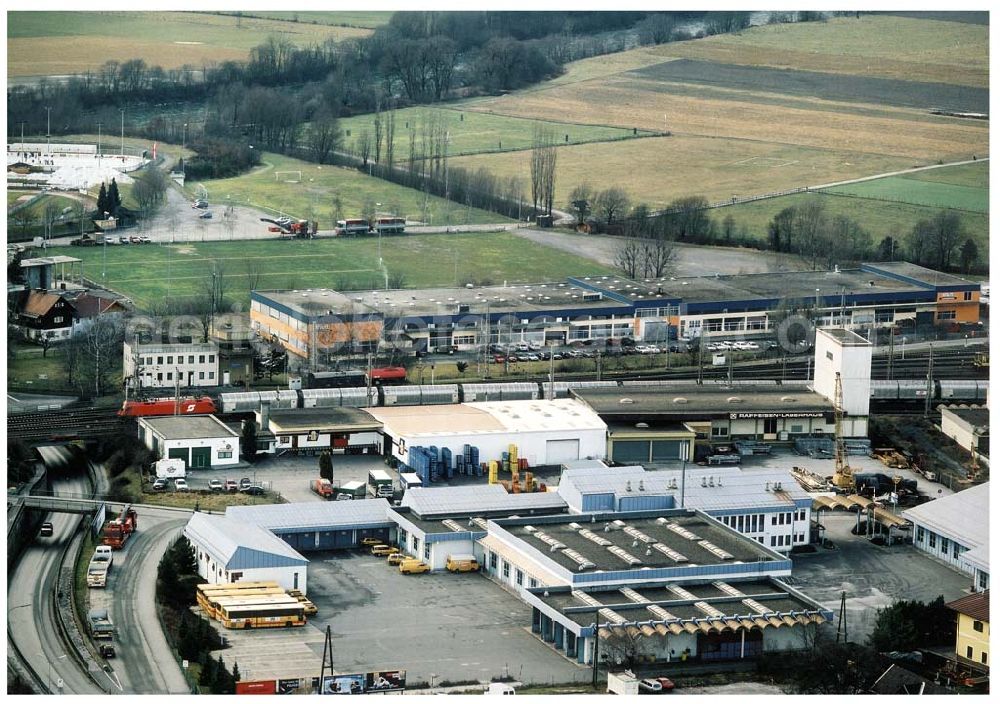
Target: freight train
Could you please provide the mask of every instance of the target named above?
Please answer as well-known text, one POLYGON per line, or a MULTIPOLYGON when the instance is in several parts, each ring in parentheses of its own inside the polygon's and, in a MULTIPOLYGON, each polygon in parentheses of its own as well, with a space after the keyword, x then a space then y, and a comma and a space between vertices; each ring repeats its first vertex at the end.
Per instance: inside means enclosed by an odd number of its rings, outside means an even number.
MULTIPOLYGON (((318 377, 330 387, 295 390, 228 392, 220 393, 215 400, 207 396, 196 399, 181 399, 180 413, 249 413, 259 410, 262 402, 267 402, 273 410, 332 407, 383 407, 397 405, 433 405, 472 402, 540 399, 548 396, 549 384, 545 382, 476 383, 426 385, 396 385, 392 379, 367 387, 363 372, 323 373, 315 374, 360 374, 360 385, 333 385, 334 381, 358 380, 357 376, 318 377)), ((985 403, 988 382, 984 380, 943 380, 934 382, 934 400, 945 402, 985 403)), ((925 401, 926 381, 872 381, 871 399, 875 402, 925 401)), ((692 381, 609 381, 557 381, 552 387, 556 398, 568 398, 570 389, 656 386, 668 388, 672 385, 688 384, 692 381)), ((119 416, 173 415, 175 406, 175 399, 158 399, 150 402, 126 402, 119 416)), ((804 388, 806 381, 786 382, 782 386, 804 388)), ((772 381, 757 381, 754 385, 778 385, 772 381)), ((705 386, 725 384, 714 380, 705 382, 705 386)))

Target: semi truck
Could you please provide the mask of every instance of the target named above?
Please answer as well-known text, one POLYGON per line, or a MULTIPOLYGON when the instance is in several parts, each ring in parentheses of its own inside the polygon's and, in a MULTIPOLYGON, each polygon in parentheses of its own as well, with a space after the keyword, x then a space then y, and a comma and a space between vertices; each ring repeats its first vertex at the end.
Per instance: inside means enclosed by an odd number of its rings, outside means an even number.
POLYGON ((369 494, 377 498, 385 498, 392 499, 394 491, 393 481, 389 474, 383 470, 369 470, 368 476, 367 489, 369 494))
POLYGON ((115 550, 122 549, 132 535, 137 529, 137 512, 129 505, 125 505, 119 517, 108 522, 104 529, 102 541, 103 545, 115 550))
POLYGON ((113 563, 113 556, 110 546, 102 545, 96 547, 95 551, 88 566, 87 579, 87 584, 89 588, 102 588, 106 586, 108 573, 109 573, 113 563))

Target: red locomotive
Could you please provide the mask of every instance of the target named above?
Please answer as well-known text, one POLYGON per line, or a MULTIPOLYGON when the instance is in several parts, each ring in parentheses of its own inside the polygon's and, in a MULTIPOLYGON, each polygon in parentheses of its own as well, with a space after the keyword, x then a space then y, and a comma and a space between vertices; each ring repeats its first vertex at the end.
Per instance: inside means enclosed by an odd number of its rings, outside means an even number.
POLYGON ((216 412, 217 408, 212 398, 205 396, 199 398, 189 397, 177 399, 173 398, 160 398, 125 402, 117 415, 124 417, 158 416, 211 414, 216 412))

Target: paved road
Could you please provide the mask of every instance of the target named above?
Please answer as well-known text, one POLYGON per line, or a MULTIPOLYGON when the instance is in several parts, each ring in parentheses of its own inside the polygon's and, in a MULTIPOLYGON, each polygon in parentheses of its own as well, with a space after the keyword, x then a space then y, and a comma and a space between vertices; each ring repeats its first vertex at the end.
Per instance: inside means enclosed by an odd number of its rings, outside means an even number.
MULTIPOLYGON (((23 656, 42 679, 48 680, 53 693, 92 694, 104 693, 79 666, 58 635, 52 593, 58 577, 61 552, 74 535, 81 516, 65 514, 56 514, 51 517, 55 534, 49 538, 40 538, 25 549, 13 572, 8 577, 8 622, 10 631, 23 656), (60 678, 64 684, 61 690, 56 686, 60 678)), ((81 492, 85 490, 85 481, 81 479, 55 482, 54 486, 60 491, 81 492)))
POLYGON ((112 618, 118 629, 117 650, 119 656, 115 665, 126 692, 140 694, 187 694, 190 690, 180 668, 172 656, 165 637, 160 627, 155 608, 155 587, 157 566, 168 545, 186 523, 187 517, 178 517, 177 512, 158 512, 151 510, 139 510, 139 530, 123 552, 117 555, 109 586, 113 602, 111 609, 112 618))

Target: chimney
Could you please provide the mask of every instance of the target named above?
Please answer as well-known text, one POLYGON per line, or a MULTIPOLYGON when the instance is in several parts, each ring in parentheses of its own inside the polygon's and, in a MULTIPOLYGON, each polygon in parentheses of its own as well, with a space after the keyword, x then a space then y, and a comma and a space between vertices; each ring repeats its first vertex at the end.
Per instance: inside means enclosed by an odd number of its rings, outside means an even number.
POLYGON ((639 491, 644 491, 644 484, 642 479, 640 479, 639 482, 638 487, 639 491))
POLYGON ((626 485, 625 487, 627 492, 631 492, 632 491, 631 486, 631 481, 629 480, 626 481, 626 485))
POLYGON ((706 487, 708 486, 707 479, 704 475, 701 479, 701 485, 702 487, 706 487))
POLYGON ((261 418, 260 427, 260 431, 269 430, 269 418, 270 402, 266 401, 262 401, 260 411, 261 418))

